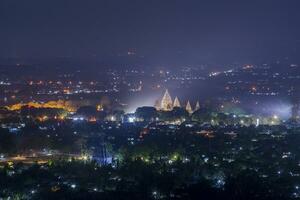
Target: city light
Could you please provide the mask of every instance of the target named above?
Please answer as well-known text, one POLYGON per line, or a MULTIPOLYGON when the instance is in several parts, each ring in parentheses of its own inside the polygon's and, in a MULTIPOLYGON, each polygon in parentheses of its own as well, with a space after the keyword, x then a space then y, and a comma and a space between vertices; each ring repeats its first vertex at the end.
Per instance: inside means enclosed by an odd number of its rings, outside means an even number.
POLYGON ((300 55, 300 0, 276 1, 190 1, 176 0, 128 1, 36 1, 1 1, 0 68, 0 200, 25 199, 117 199, 165 200, 206 199, 292 200, 300 198, 300 55))

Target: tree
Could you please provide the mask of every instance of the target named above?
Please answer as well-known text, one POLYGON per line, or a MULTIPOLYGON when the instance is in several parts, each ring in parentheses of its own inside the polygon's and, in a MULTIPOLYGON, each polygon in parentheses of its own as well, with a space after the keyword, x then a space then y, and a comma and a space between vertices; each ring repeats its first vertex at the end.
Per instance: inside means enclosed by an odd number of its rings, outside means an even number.
POLYGON ((145 121, 154 121, 155 119, 158 115, 156 109, 153 107, 148 107, 144 106, 146 107, 141 107, 137 108, 136 112, 135 113, 136 117, 141 119, 145 121))

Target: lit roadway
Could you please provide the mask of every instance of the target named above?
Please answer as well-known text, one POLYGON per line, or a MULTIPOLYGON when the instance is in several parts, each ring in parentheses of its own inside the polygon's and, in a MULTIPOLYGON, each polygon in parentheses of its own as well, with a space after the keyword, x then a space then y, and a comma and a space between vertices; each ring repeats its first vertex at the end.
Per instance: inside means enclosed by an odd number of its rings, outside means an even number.
POLYGON ((36 163, 41 164, 46 163, 51 160, 54 159, 64 158, 65 159, 69 159, 73 158, 77 160, 85 160, 86 158, 86 157, 79 154, 68 154, 60 153, 48 154, 42 153, 44 154, 33 155, 35 154, 27 155, 21 155, 5 157, 0 158, 0 164, 3 164, 11 162, 13 163, 17 163, 21 162, 27 164, 32 164, 36 163))

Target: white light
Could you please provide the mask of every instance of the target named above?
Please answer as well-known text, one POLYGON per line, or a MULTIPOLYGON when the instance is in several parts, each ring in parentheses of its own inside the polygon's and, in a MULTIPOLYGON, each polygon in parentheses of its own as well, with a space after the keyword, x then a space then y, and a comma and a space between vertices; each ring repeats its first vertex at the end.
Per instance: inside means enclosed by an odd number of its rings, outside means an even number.
POLYGON ((87 159, 88 161, 88 156, 84 155, 83 157, 82 155, 82 159, 86 161, 87 159))
POLYGON ((135 122, 136 118, 134 117, 129 117, 128 120, 129 123, 131 123, 135 122))
POLYGON ((75 186, 77 185, 73 184, 72 183, 71 188, 75 189, 77 187, 75 186))
POLYGON ((256 127, 258 127, 260 123, 260 119, 257 118, 256 121, 256 127))

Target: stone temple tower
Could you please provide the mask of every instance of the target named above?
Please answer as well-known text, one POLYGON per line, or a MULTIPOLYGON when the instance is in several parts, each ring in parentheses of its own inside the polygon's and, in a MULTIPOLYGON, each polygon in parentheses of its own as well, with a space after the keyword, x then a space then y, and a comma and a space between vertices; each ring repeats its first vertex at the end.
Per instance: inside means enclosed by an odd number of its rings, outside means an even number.
POLYGON ((168 91, 169 90, 166 90, 162 99, 161 104, 161 110, 168 111, 172 110, 173 108, 173 102, 171 97, 168 91))
POLYGON ((198 100, 195 107, 195 111, 199 110, 200 109, 200 105, 198 100))
POLYGON ((186 111, 190 114, 194 113, 193 112, 192 108, 189 101, 188 101, 186 105, 186 111))
POLYGON ((173 108, 178 107, 180 108, 181 106, 178 98, 176 97, 173 104, 173 108))

